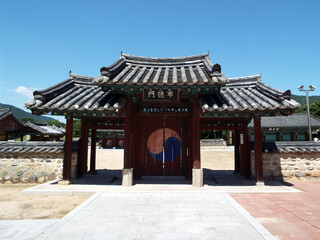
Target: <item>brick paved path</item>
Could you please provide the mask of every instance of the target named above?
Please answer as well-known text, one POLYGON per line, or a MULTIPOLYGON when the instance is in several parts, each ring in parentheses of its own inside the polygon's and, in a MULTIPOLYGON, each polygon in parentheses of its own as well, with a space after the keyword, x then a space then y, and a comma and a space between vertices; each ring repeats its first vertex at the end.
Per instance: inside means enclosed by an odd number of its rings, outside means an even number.
POLYGON ((292 239, 299 240, 320 240, 320 182, 293 182, 294 187, 304 191, 299 193, 276 193, 232 194, 230 195, 239 203, 255 218, 261 223, 273 234, 282 240, 292 239))

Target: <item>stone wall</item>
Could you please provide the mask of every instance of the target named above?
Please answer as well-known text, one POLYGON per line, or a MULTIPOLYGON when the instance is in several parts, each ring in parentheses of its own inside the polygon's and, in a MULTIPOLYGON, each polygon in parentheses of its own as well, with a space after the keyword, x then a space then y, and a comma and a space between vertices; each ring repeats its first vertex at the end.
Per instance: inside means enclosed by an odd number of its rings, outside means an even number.
MULTIPOLYGON (((319 146, 316 145, 312 147, 308 146, 303 147, 299 144, 295 146, 291 142, 291 146, 286 151, 278 145, 276 151, 271 151, 265 148, 263 154, 262 152, 263 170, 264 178, 266 179, 285 180, 320 180, 320 155, 319 146)), ((255 175, 254 170, 254 153, 252 150, 251 155, 251 163, 252 175, 255 175)))
MULTIPOLYGON (((63 142, 50 142, 49 144, 45 142, 25 142, 13 143, 1 144, 5 142, 0 142, 0 183, 41 183, 57 179, 62 179, 64 153, 63 152, 63 142)), ((76 172, 77 152, 74 151, 72 155, 72 177, 75 177, 76 172)))

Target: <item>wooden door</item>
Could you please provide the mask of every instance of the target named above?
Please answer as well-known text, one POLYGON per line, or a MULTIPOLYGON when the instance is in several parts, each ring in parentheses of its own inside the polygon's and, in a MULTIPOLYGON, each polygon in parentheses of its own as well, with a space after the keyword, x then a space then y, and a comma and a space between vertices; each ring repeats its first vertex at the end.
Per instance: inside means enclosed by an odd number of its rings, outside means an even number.
POLYGON ((182 129, 181 127, 183 118, 175 116, 174 117, 162 116, 152 117, 148 116, 140 117, 141 130, 140 135, 141 142, 140 149, 140 162, 141 175, 164 176, 178 176, 182 174, 181 167, 182 169, 182 142, 181 135, 182 129))

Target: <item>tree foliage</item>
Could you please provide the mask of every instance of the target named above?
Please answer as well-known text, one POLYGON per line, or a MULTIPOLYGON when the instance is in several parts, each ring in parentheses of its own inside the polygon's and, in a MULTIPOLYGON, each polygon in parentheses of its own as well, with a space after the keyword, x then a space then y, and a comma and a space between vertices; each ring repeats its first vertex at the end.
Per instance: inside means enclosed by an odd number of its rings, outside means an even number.
MULTIPOLYGON (((311 104, 310 105, 310 113, 314 116, 320 119, 320 101, 317 101, 311 104)), ((296 113, 302 113, 307 112, 307 108, 306 105, 303 105, 301 108, 296 111, 296 113)))
POLYGON ((74 119, 73 124, 73 137, 80 137, 81 133, 81 120, 79 119, 74 119))
POLYGON ((226 140, 227 139, 227 135, 226 131, 222 131, 206 130, 201 130, 200 134, 200 138, 203 139, 218 139, 222 138, 226 140))
POLYGON ((24 118, 19 118, 20 122, 24 123, 24 124, 28 122, 28 121, 33 122, 39 122, 37 121, 36 121, 32 118, 26 117, 22 117, 24 118))

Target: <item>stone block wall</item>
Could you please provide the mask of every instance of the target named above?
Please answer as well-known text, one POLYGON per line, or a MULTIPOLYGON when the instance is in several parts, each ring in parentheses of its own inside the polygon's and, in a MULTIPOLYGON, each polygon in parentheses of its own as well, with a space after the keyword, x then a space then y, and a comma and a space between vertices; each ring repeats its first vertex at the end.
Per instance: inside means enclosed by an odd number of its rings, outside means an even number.
MULTIPOLYGON (((48 181, 62 179, 64 151, 64 142, 0 142, 0 183, 5 183, 9 184, 14 183, 42 183, 48 181)), ((72 157, 72 177, 75 177, 76 173, 77 156, 77 152, 73 150, 72 157)))
MULTIPOLYGON (((320 180, 320 152, 306 152, 298 153, 300 152, 290 153, 281 153, 277 152, 265 153, 265 151, 262 155, 264 179, 286 180, 320 180)), ((255 175, 254 170, 254 154, 252 151, 251 156, 251 163, 252 175, 255 175)))
MULTIPOLYGON (((30 154, 25 153, 23 154, 0 154, 0 183, 41 183, 57 179, 62 179, 63 165, 63 153, 53 154, 46 153, 30 154)), ((77 154, 74 152, 72 159, 72 177, 75 177, 76 167, 77 154)))

